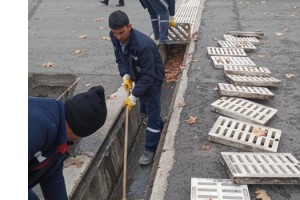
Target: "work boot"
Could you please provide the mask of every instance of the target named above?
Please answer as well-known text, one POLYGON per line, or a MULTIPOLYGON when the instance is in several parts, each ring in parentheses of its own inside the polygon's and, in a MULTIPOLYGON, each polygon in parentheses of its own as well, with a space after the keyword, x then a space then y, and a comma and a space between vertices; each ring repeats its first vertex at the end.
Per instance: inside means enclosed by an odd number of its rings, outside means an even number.
POLYGON ((106 0, 100 0, 100 3, 102 3, 106 5, 108 5, 108 1, 106 0))
POLYGON ((155 155, 155 153, 150 151, 144 151, 143 154, 140 159, 139 162, 140 165, 147 165, 151 163, 152 162, 155 155))

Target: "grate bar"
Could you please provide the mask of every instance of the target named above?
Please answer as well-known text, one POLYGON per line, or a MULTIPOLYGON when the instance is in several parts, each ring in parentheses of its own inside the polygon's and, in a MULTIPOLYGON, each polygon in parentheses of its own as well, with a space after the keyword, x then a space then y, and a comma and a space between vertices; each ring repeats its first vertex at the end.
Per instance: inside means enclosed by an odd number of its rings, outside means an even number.
POLYGON ((269 69, 268 68, 260 67, 253 67, 237 66, 225 65, 224 68, 224 72, 225 74, 238 75, 252 76, 263 77, 270 77, 271 75, 271 73, 269 69))
POLYGON ((220 83, 218 83, 219 93, 223 96, 232 96, 246 98, 256 99, 260 99, 269 100, 274 98, 274 94, 267 88, 263 87, 259 87, 241 86, 236 86, 232 84, 220 83))
POLYGON ((238 37, 231 35, 224 35, 224 39, 227 41, 232 41, 236 42, 234 41, 241 42, 251 42, 253 44, 259 44, 260 41, 255 37, 238 37))
POLYGON ((210 199, 223 200, 238 200, 236 199, 243 200, 250 200, 250 197, 247 185, 239 185, 235 184, 229 179, 220 179, 198 178, 191 178, 191 200, 206 200, 210 199))
POLYGON ((234 118, 235 119, 241 120, 252 123, 263 125, 267 124, 275 115, 277 112, 277 110, 257 103, 245 99, 233 97, 222 97, 210 105, 212 106, 211 107, 212 111, 223 114, 223 115, 234 118))
POLYGON ((244 66, 249 66, 254 67, 257 65, 248 57, 237 57, 219 56, 211 56, 211 58, 213 62, 215 68, 225 68, 223 67, 227 65, 244 66))
POLYGON ((226 170, 230 177, 235 183, 240 184, 300 184, 300 163, 292 154, 288 153, 263 153, 235 152, 221 152, 221 158, 226 170))
POLYGON ((246 86, 262 86, 269 87, 267 86, 273 87, 277 87, 281 85, 281 81, 280 80, 273 77, 262 77, 250 76, 234 75, 226 74, 225 76, 228 81, 236 85, 246 86))
POLYGON ((258 125, 237 120, 222 116, 219 116, 217 120, 210 131, 208 135, 208 140, 229 146, 230 146, 248 151, 256 151, 273 152, 277 152, 281 136, 281 130, 276 129, 258 125), (259 129, 266 133, 266 136, 259 136, 252 131, 257 129, 259 129))
POLYGON ((241 48, 227 48, 211 47, 207 47, 207 52, 209 57, 212 56, 240 56, 242 57, 247 56, 247 55, 243 49, 241 48))
POLYGON ((257 49, 256 48, 251 42, 244 42, 232 41, 228 41, 218 40, 218 43, 220 47, 227 48, 242 48, 247 52, 253 51, 257 49))

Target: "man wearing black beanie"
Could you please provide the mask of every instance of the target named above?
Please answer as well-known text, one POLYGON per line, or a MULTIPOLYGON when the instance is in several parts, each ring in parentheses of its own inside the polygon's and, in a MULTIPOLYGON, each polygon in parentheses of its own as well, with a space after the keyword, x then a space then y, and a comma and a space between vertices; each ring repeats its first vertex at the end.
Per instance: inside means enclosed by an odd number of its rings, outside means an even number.
POLYGON ((67 151, 67 141, 71 142, 90 135, 102 127, 105 122, 107 115, 107 111, 105 99, 104 90, 102 86, 97 86, 92 88, 87 92, 78 94, 64 102, 53 99, 29 97, 28 102, 28 170, 29 168, 28 178, 29 200, 38 199, 36 194, 31 190, 35 185, 40 184, 43 194, 45 199, 68 200, 63 174, 63 162, 70 155, 67 151))

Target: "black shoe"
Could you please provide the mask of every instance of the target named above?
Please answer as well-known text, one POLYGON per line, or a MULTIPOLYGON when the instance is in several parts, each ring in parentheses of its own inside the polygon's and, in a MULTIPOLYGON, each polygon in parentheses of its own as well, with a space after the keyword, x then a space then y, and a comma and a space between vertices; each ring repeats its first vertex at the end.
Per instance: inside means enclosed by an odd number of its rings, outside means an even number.
POLYGON ((125 4, 122 4, 120 3, 116 5, 118 7, 125 6, 125 4))
POLYGON ((108 1, 102 0, 100 0, 100 3, 102 3, 106 5, 108 5, 108 1))

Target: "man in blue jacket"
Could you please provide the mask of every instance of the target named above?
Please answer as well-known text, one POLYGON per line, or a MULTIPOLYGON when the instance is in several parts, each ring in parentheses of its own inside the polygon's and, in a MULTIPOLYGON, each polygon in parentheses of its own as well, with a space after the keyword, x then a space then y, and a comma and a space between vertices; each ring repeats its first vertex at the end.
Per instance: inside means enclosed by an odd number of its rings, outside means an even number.
POLYGON ((30 97, 28 99, 28 168, 29 172, 28 176, 29 200, 39 199, 32 189, 35 185, 40 184, 44 198, 51 200, 68 200, 63 173, 63 162, 69 155, 67 151, 67 142, 71 142, 90 135, 99 129, 105 122, 107 114, 107 110, 105 100, 104 90, 102 86, 96 86, 84 93, 78 94, 64 102, 53 99, 30 97))
POLYGON ((140 165, 147 165, 151 163, 154 157, 158 142, 160 138, 160 134, 163 127, 163 122, 160 115, 161 109, 160 99, 161 95, 161 90, 165 74, 164 66, 157 46, 154 41, 144 34, 133 28, 126 13, 119 10, 112 13, 109 17, 110 36, 114 49, 117 63, 120 74, 123 79, 123 88, 127 91, 133 89, 131 95, 124 101, 124 105, 130 109, 136 105, 137 99, 139 99, 141 112, 147 115, 148 123, 146 133, 145 151, 139 161, 140 165), (132 81, 136 86, 132 89, 132 81))

